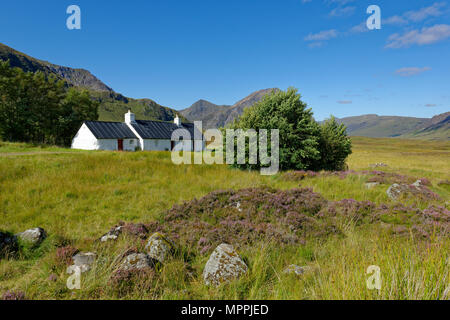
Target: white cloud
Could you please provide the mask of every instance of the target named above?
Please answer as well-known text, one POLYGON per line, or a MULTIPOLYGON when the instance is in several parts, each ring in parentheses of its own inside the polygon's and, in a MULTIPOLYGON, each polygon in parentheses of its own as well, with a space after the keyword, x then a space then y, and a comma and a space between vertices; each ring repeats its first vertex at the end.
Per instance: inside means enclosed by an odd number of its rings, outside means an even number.
POLYGON ((350 33, 361 33, 370 31, 367 27, 367 22, 365 21, 361 23, 360 24, 355 26, 350 29, 350 33))
POLYGON ((425 104, 426 107, 435 107, 438 105, 436 104, 425 104))
POLYGON ((350 100, 339 100, 341 101, 337 101, 337 103, 342 104, 351 104, 354 102, 350 100))
POLYGON ((408 77, 420 74, 426 71, 428 71, 432 69, 429 67, 425 67, 421 68, 417 67, 405 67, 407 68, 402 68, 395 71, 396 74, 400 76, 407 77, 408 77))
POLYGON ((353 14, 355 12, 356 8, 357 7, 352 6, 349 6, 345 7, 339 7, 332 10, 329 15, 337 17, 338 16, 349 16, 353 14))
POLYGON ((337 37, 339 35, 338 34, 337 30, 333 29, 329 30, 325 30, 315 34, 310 34, 303 39, 306 41, 323 41, 332 39, 337 37))
POLYGON ((393 34, 388 38, 388 42, 385 47, 388 48, 398 48, 409 47, 413 45, 426 45, 435 43, 446 39, 450 37, 450 25, 441 24, 439 25, 435 25, 431 27, 425 27, 420 30, 415 30, 409 31, 403 34, 393 34))
POLYGON ((382 19, 382 24, 387 25, 399 25, 406 24, 409 22, 405 18, 401 16, 396 15, 385 19, 382 19))
POLYGON ((415 22, 419 22, 424 20, 428 18, 429 17, 437 17, 443 14, 444 13, 441 9, 447 5, 443 2, 437 2, 432 5, 428 7, 421 8, 420 10, 414 11, 409 11, 404 14, 404 17, 411 21, 415 22))

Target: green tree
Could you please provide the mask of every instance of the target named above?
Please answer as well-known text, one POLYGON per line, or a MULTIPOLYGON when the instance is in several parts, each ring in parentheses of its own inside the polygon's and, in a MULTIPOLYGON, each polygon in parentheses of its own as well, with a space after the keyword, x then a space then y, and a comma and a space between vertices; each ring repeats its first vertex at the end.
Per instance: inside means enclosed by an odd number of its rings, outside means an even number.
POLYGON ((98 103, 92 100, 87 91, 80 91, 74 88, 67 89, 67 84, 53 75, 46 76, 41 72, 24 72, 18 68, 11 68, 8 62, 0 62, 0 138, 9 141, 17 141, 50 144, 69 145, 71 140, 84 120, 96 120, 98 116, 98 103))
POLYGON ((87 90, 79 90, 74 88, 70 88, 61 104, 62 108, 58 121, 57 130, 57 143, 63 145, 70 145, 72 139, 82 124, 85 120, 98 120, 98 107, 100 103, 97 101, 92 100, 87 90))
POLYGON ((320 130, 319 149, 321 156, 320 160, 315 168, 318 170, 343 170, 345 167, 345 162, 347 158, 352 152, 352 146, 351 141, 347 134, 345 124, 339 124, 333 116, 332 117, 320 125, 320 130))
MULTIPOLYGON (((318 149, 319 141, 319 128, 313 118, 311 109, 308 109, 306 103, 301 101, 301 97, 295 88, 290 88, 286 91, 272 92, 272 94, 267 95, 260 101, 250 108, 245 109, 243 115, 234 122, 229 128, 246 130, 251 129, 258 131, 261 129, 267 129, 270 137, 270 129, 279 129, 279 157, 281 170, 295 169, 297 170, 314 168, 317 163, 320 159, 320 154, 318 149)), ((238 167, 256 169, 261 165, 250 165, 247 160, 246 165, 235 165, 238 167)), ((270 141, 267 148, 270 150, 270 141)))

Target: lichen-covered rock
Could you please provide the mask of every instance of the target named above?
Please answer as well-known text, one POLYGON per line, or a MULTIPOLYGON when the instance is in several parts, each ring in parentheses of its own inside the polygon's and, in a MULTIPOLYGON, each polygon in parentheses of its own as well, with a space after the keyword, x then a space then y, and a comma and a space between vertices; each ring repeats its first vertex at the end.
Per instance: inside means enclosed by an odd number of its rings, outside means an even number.
POLYGON ((440 198, 439 196, 426 187, 425 188, 424 183, 420 180, 418 180, 412 184, 399 184, 395 183, 390 186, 387 191, 387 196, 393 200, 396 200, 402 197, 415 197, 416 199, 427 200, 439 200, 440 198))
POLYGON ((123 227, 121 226, 119 226, 112 229, 100 238, 101 243, 102 242, 106 242, 112 240, 116 240, 122 232, 123 227))
POLYGON ((219 285, 240 277, 247 272, 248 268, 244 261, 239 256, 231 245, 225 244, 221 244, 214 250, 204 268, 203 277, 206 285, 219 285))
POLYGON ((141 253, 134 253, 127 256, 126 256, 119 269, 120 270, 141 270, 146 269, 153 268, 155 264, 153 259, 148 256, 147 254, 141 253))
POLYGON ((47 236, 46 231, 42 228, 37 227, 39 228, 36 228, 30 229, 16 235, 20 240, 26 242, 36 245, 40 244, 47 236))
POLYGON ((74 267, 75 266, 79 267, 82 273, 89 271, 94 263, 96 259, 96 254, 91 252, 82 252, 75 254, 72 259, 74 263, 74 267))
POLYGON ((172 241, 168 239, 159 233, 154 233, 149 239, 145 248, 146 251, 149 257, 159 261, 159 262, 164 263, 174 249, 174 245, 172 241))
POLYGON ((300 275, 304 274, 305 272, 309 270, 309 267, 303 267, 296 265, 289 265, 289 266, 285 268, 283 272, 287 274, 291 274, 300 275))

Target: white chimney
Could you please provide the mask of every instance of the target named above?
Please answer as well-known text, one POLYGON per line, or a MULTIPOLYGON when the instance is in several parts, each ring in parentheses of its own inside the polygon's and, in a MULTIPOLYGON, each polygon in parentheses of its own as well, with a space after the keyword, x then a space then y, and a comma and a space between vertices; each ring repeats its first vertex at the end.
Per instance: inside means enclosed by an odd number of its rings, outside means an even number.
POLYGON ((177 126, 181 126, 181 120, 178 116, 177 114, 174 120, 174 122, 177 126))
POLYGON ((125 113, 125 123, 128 124, 135 123, 136 119, 135 121, 135 114, 131 112, 131 111, 130 109, 126 115, 125 113))

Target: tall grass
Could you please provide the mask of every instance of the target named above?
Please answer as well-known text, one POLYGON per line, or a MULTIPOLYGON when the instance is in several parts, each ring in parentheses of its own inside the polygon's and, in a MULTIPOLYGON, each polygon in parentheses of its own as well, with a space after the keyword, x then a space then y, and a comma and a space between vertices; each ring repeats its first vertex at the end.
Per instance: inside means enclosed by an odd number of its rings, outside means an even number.
MULTIPOLYGON (((130 247, 143 248, 144 242, 125 237, 112 244, 99 244, 95 240, 120 221, 139 222, 150 222, 175 204, 203 196, 214 190, 267 186, 282 189, 309 186, 329 200, 352 198, 358 200, 370 200, 378 204, 392 202, 386 195, 384 185, 366 190, 364 176, 308 178, 300 182, 286 181, 281 174, 270 177, 261 176, 258 172, 241 171, 222 165, 173 165, 167 152, 116 153, 112 152, 77 152, 71 153, 0 157, 0 229, 14 233, 38 226, 45 228, 50 236, 37 248, 23 248, 19 256, 0 260, 0 294, 7 290, 22 290, 32 299, 439 299, 450 283, 448 265, 449 239, 435 238, 424 240, 406 236, 401 237, 393 235, 379 225, 355 228, 350 222, 345 225, 345 237, 331 236, 326 239, 310 239, 305 245, 279 247, 270 243, 261 243, 240 252, 249 266, 249 273, 239 280, 218 288, 209 288, 203 284, 201 274, 208 257, 198 256, 187 262, 185 255, 179 254, 163 266, 158 276, 120 295, 110 284, 110 275, 117 266, 116 257, 130 247), (58 264, 55 249, 68 243, 83 251, 92 250, 99 255, 93 270, 82 276, 82 291, 69 291, 66 286, 65 266, 58 264), (368 290, 366 286, 368 265, 377 265, 381 268, 382 290, 368 290), (299 277, 282 273, 289 263, 310 267, 310 271, 299 277), (56 281, 49 280, 49 275, 56 275, 56 281)), ((428 178, 433 184, 432 189, 443 198, 442 204, 449 200, 450 191, 437 183, 450 177, 450 142, 412 142, 405 140, 354 138, 354 151, 348 162, 351 170, 367 170, 372 163, 383 162, 389 165, 381 170, 428 178)), ((15 152, 19 146, 0 147, 0 152, 15 152)))

